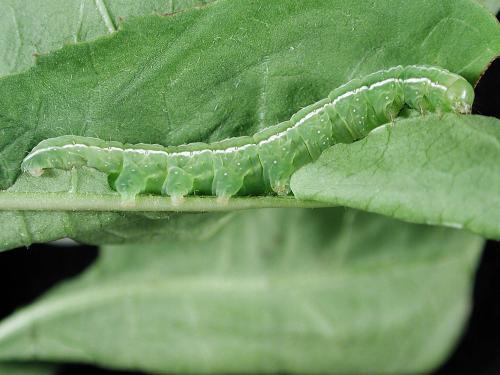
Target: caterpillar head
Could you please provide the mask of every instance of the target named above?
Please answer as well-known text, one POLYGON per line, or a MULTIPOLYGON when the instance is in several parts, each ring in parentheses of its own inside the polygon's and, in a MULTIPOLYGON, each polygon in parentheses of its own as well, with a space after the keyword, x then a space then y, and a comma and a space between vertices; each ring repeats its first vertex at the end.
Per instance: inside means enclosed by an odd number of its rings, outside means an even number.
POLYGON ((21 165, 21 170, 24 172, 28 173, 32 176, 37 177, 41 176, 44 172, 44 166, 42 162, 41 164, 40 158, 36 153, 33 157, 33 155, 28 155, 23 161, 21 165))
POLYGON ((468 81, 461 77, 458 77, 448 88, 446 95, 452 110, 458 113, 470 113, 472 108, 472 104, 474 99, 474 92, 473 88, 468 81))

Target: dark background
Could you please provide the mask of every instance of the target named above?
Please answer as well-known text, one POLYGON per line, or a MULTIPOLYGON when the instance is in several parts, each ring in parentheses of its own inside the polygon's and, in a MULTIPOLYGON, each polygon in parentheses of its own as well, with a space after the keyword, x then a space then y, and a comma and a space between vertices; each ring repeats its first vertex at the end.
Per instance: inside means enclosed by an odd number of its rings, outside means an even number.
MULTIPOLYGON (((466 329, 460 342, 450 358, 434 375, 500 375, 500 242, 489 241, 484 251, 475 282, 473 301, 473 310, 466 329)), ((97 258, 98 252, 97 248, 89 246, 79 246, 69 247, 49 245, 33 245, 28 249, 22 248, 0 253, 0 319, 10 314, 17 308, 31 302, 38 296, 60 281, 79 274, 97 258)), ((483 76, 476 88, 476 100, 473 111, 478 114, 500 117, 500 59, 497 59, 483 76)), ((85 365, 72 364, 61 366, 56 375, 91 374, 110 375, 138 373, 105 370, 85 365)))

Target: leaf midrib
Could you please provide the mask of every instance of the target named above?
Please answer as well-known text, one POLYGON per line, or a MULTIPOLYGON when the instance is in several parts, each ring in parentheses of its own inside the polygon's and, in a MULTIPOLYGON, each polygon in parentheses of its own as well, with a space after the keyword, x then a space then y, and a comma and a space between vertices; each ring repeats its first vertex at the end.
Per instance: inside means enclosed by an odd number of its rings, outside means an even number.
MULTIPOLYGON (((297 287, 307 288, 313 285, 326 286, 337 288, 342 287, 337 284, 332 283, 332 278, 338 281, 355 277, 373 277, 373 269, 369 269, 348 273, 339 273, 335 275, 313 275, 306 273, 290 278, 262 276, 225 278, 203 277, 185 279, 181 278, 164 280, 159 281, 152 279, 140 285, 136 284, 129 280, 119 280, 119 285, 106 286, 102 284, 98 289, 82 290, 76 295, 66 295, 62 297, 55 295, 33 307, 22 310, 11 318, 7 318, 0 326, 0 342, 35 321, 48 320, 75 312, 82 311, 93 306, 105 305, 114 300, 136 295, 173 294, 184 294, 190 289, 196 292, 204 292, 216 290, 226 292, 234 292, 263 291, 271 285, 276 288, 286 290, 293 290, 297 291, 297 287)), ((391 275, 408 274, 408 272, 429 267, 429 263, 420 261, 409 265, 403 269, 386 266, 379 269, 377 273, 385 273, 386 268, 391 268, 391 275)), ((458 263, 462 263, 462 257, 447 256, 440 259, 432 261, 431 266, 435 268, 439 268, 458 263)))
POLYGON ((32 192, 16 192, 0 191, 0 210, 11 211, 106 211, 115 212, 126 211, 141 212, 152 211, 163 212, 167 211, 184 212, 209 212, 228 211, 255 208, 309 208, 332 207, 336 205, 308 200, 299 200, 293 197, 259 196, 237 197, 230 198, 228 202, 222 202, 215 197, 207 196, 186 196, 181 204, 173 204, 170 197, 147 195, 137 197, 134 204, 124 204, 118 193, 107 193, 103 194, 58 192, 54 193, 32 192))

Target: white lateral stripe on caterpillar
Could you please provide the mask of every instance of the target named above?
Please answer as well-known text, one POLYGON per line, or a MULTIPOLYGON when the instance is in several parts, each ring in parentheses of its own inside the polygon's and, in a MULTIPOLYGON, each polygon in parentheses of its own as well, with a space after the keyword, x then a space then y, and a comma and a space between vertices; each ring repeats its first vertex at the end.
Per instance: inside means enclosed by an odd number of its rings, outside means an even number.
POLYGON ((142 145, 130 146, 114 142, 108 144, 100 139, 76 136, 63 136, 43 141, 23 159, 22 169, 38 176, 43 169, 56 168, 68 169, 85 165, 109 174, 111 186, 127 199, 144 192, 171 196, 177 199, 188 194, 212 194, 224 198, 239 194, 288 193, 290 177, 300 167, 317 159, 325 149, 337 143, 349 143, 364 137, 372 131, 395 119, 404 107, 417 110, 421 113, 432 111, 466 113, 470 111, 474 96, 473 88, 464 78, 439 67, 414 66, 400 66, 377 72, 349 82, 332 91, 326 99, 304 108, 290 120, 277 126, 262 130, 251 138, 235 140, 226 140, 222 143, 187 145, 165 148, 159 145, 142 145))
POLYGON ((38 154, 53 150, 73 148, 89 148, 101 151, 119 151, 136 153, 145 155, 152 154, 159 154, 175 156, 184 156, 188 157, 207 152, 214 153, 228 153, 241 151, 246 149, 250 146, 264 144, 275 140, 282 137, 291 130, 299 126, 306 121, 323 110, 329 105, 334 105, 339 101, 354 95, 360 92, 374 89, 385 85, 389 83, 420 83, 425 82, 436 88, 446 91, 446 87, 434 82, 427 78, 415 78, 401 79, 392 78, 377 82, 369 86, 363 86, 348 92, 340 96, 330 103, 328 103, 312 112, 311 112, 298 122, 285 130, 257 143, 240 146, 235 146, 220 150, 213 150, 209 149, 201 150, 177 152, 169 153, 165 151, 140 149, 131 148, 125 149, 114 147, 108 147, 104 148, 96 146, 91 146, 83 144, 72 144, 60 146, 52 146, 45 148, 39 149, 27 155, 24 161, 26 161, 38 154))

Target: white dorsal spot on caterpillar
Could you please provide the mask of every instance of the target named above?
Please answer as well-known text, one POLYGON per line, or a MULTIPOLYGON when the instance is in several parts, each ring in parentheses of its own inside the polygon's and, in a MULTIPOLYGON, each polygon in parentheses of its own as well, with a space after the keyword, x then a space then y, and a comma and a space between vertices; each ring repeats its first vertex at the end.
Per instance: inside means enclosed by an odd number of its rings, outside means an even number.
POLYGON ((23 170, 36 174, 44 169, 78 167, 83 164, 113 175, 125 173, 118 191, 125 197, 137 194, 136 189, 152 189, 144 180, 152 177, 165 179, 163 185, 170 187, 156 191, 153 186, 153 194, 171 195, 173 204, 195 191, 201 194, 211 194, 216 173, 224 179, 216 190, 216 195, 224 195, 220 201, 249 190, 254 194, 266 194, 273 191, 281 195, 290 193, 289 179, 296 169, 318 158, 322 151, 331 145, 330 139, 340 142, 351 142, 364 137, 373 129, 380 129, 385 118, 389 117, 392 121, 403 106, 413 109, 426 110, 417 101, 422 100, 437 100, 431 107, 435 112, 464 112, 464 108, 470 108, 473 91, 469 84, 461 77, 442 69, 413 66, 405 67, 399 66, 375 73, 347 84, 331 92, 328 98, 301 110, 301 116, 276 126, 277 131, 267 131, 267 137, 251 136, 244 140, 225 140, 226 147, 208 145, 200 150, 199 144, 165 148, 161 146, 129 146, 115 142, 108 144, 101 140, 84 137, 67 136, 62 143, 60 139, 43 141, 23 160, 23 170), (467 94, 458 98, 453 97, 452 105, 445 82, 455 85, 459 80, 459 92, 467 94), (124 154, 133 153, 133 164, 123 164, 124 154), (216 155, 225 155, 238 152, 236 157, 220 158, 216 155), (352 108, 350 101, 361 102, 367 102, 352 108), (386 114, 386 101, 390 101, 390 111, 386 114), (174 180, 169 180, 168 171, 174 172, 170 178, 176 176, 174 180), (151 157, 160 158, 149 164, 151 157), (143 164, 146 171, 136 169, 143 164), (65 158, 71 154, 78 158, 65 158), (411 97, 414 90, 417 98, 411 97))

